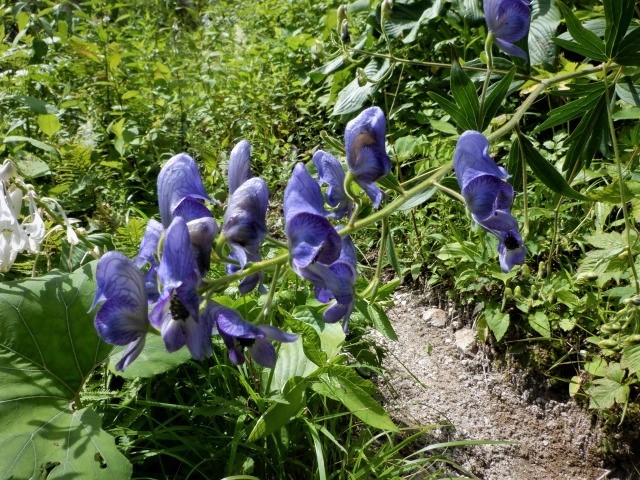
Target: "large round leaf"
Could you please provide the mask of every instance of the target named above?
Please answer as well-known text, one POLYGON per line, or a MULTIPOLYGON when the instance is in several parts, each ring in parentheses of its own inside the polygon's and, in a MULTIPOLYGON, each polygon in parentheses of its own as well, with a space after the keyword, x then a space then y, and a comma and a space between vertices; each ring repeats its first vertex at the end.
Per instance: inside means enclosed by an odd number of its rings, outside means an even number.
POLYGON ((113 438, 101 429, 101 418, 89 409, 75 409, 78 405, 78 396, 84 382, 93 369, 108 356, 113 348, 99 339, 93 326, 93 314, 88 313, 94 294, 94 262, 71 274, 55 273, 39 278, 0 284, 0 398, 0 473, 3 479, 45 478, 126 479, 131 476, 131 465, 117 449, 113 438))

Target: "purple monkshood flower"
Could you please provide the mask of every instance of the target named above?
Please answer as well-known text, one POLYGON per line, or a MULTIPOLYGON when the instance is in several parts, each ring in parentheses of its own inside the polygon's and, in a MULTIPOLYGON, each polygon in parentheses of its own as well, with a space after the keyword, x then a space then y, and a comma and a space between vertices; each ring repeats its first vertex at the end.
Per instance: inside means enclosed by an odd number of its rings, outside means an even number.
POLYGON ((230 154, 229 160, 228 175, 229 195, 232 195, 242 184, 253 176, 250 169, 250 158, 251 150, 250 143, 246 140, 242 140, 236 144, 230 154))
POLYGON ((352 208, 352 203, 347 196, 344 189, 344 184, 346 175, 339 160, 330 153, 320 150, 314 154, 312 160, 318 171, 318 181, 321 186, 326 185, 325 195, 327 204, 334 209, 328 216, 336 219, 340 219, 346 215, 349 216, 352 208))
POLYGON ((334 323, 342 320, 343 331, 347 332, 347 325, 354 306, 355 296, 355 289, 354 285, 357 277, 357 262, 355 246, 349 236, 342 237, 342 247, 339 259, 332 263, 329 268, 338 280, 339 284, 339 288, 334 291, 317 287, 315 289, 316 298, 323 303, 327 303, 335 298, 335 302, 324 313, 323 317, 326 323, 334 323))
POLYGON ((171 158, 162 168, 158 177, 158 201, 163 228, 167 228, 175 217, 180 216, 186 221, 190 236, 192 249, 201 275, 205 275, 210 265, 210 257, 213 240, 218 232, 218 227, 212 215, 203 202, 207 201, 212 202, 205 189, 194 160, 186 154, 180 154, 171 158))
POLYGON ((454 154, 454 167, 457 179, 468 210, 472 213, 472 218, 481 226, 497 236, 499 240, 500 263, 503 271, 508 272, 513 266, 523 264, 526 250, 522 243, 522 239, 518 233, 518 223, 510 211, 514 196, 513 187, 504 180, 510 176, 505 170, 497 165, 488 153, 489 143, 485 136, 479 132, 473 131, 466 131, 459 138, 454 154))
MULTIPOLYGON (((222 228, 222 234, 232 250, 232 257, 238 260, 241 269, 249 262, 259 261, 261 258, 259 250, 267 232, 266 217, 269 195, 266 183, 262 178, 250 178, 239 185, 230 198, 228 206, 225 212, 222 228)), ((244 294, 252 290, 260 281, 263 273, 258 273, 244 278, 239 285, 240 292, 244 294)), ((230 265, 227 270, 232 271, 236 270, 235 266, 230 265)))
POLYGON ((206 209, 202 203, 204 201, 212 202, 205 190, 195 162, 191 157, 183 153, 172 157, 162 168, 158 176, 158 200, 161 219, 163 227, 167 228, 175 215, 175 210, 181 203, 195 200, 190 207, 183 210, 182 215, 187 221, 204 216, 204 210, 197 208, 198 203, 206 209))
POLYGON ((247 348, 253 359, 259 364, 265 367, 274 368, 276 361, 276 354, 275 349, 269 340, 274 340, 280 342, 293 342, 297 340, 298 335, 286 333, 275 327, 267 325, 254 325, 242 319, 236 311, 221 306, 215 313, 215 325, 229 351, 229 357, 232 363, 240 365, 245 362, 244 348, 247 348))
POLYGON ((483 7, 489 32, 493 34, 495 42, 502 51, 510 55, 520 57, 526 60, 527 57, 525 51, 513 44, 528 34, 530 23, 531 14, 530 7, 530 2, 523 0, 483 0, 483 7))
POLYGON ((137 268, 142 269, 145 265, 149 265, 148 269, 144 277, 148 299, 150 303, 155 303, 159 298, 157 275, 157 271, 159 264, 157 256, 158 252, 158 246, 164 230, 161 223, 151 218, 147 223, 143 238, 141 242, 138 256, 132 261, 137 268))
POLYGON ((385 194, 373 183, 388 174, 391 167, 391 161, 386 152, 385 144, 386 126, 386 121, 383 111, 378 107, 372 107, 365 110, 347 124, 345 131, 346 157, 349 170, 357 184, 363 188, 373 203, 374 207, 378 208, 385 194))
POLYGON ((98 262, 96 273, 96 281, 97 285, 93 304, 91 310, 95 308, 99 302, 105 300, 95 317, 94 324, 100 338, 109 344, 122 346, 128 345, 121 359, 115 366, 116 370, 122 371, 138 357, 144 346, 147 332, 149 328, 148 305, 144 278, 142 273, 129 258, 118 252, 113 251, 105 254, 98 262))
POLYGON ((324 202, 320 186, 308 173, 303 163, 298 163, 295 167, 292 175, 285 189, 283 202, 285 222, 285 232, 289 241, 292 268, 297 274, 319 286, 333 290, 337 287, 335 278, 327 266, 339 258, 341 247, 341 238, 325 216, 324 202))
POLYGON ((158 270, 158 275, 162 290, 158 301, 150 316, 151 324, 160 331, 166 347, 169 352, 175 351, 186 345, 194 359, 200 360, 212 354, 212 348, 210 340, 212 325, 206 318, 199 315, 199 306, 200 300, 196 289, 201 279, 198 267, 192 251, 188 227, 183 217, 176 216, 166 230, 162 256, 158 270))

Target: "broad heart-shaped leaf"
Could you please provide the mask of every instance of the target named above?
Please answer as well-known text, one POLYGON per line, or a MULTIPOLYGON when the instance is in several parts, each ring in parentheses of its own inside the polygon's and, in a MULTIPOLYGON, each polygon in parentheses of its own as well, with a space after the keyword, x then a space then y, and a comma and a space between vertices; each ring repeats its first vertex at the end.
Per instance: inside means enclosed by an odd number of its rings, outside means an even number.
POLYGON ((39 278, 0 284, 0 398, 0 471, 3 479, 43 478, 54 479, 128 479, 131 474, 131 465, 117 449, 113 438, 101 430, 100 417, 89 409, 74 411, 71 406, 89 373, 107 357, 112 348, 99 339, 93 325, 93 314, 88 313, 95 291, 94 262, 71 274, 55 273, 39 278))
POLYGON ((509 326, 510 322, 510 317, 508 313, 503 313, 498 309, 489 309, 485 311, 485 317, 487 324, 489 328, 494 334, 496 341, 500 341, 506 332, 509 326))
POLYGON ((636 373, 640 372, 640 345, 636 344, 636 345, 625 346, 622 351, 622 355, 620 363, 622 368, 628 369, 630 374, 636 373))
POLYGON ((150 378, 154 376, 174 369, 187 362, 192 358, 188 349, 184 347, 175 352, 169 353, 166 349, 164 342, 160 336, 156 334, 150 333, 146 337, 144 349, 137 359, 123 371, 116 371, 115 366, 128 346, 118 347, 115 348, 112 355, 109 360, 109 370, 113 373, 127 379, 140 378, 150 378))
POLYGON ((523 134, 519 132, 518 137, 520 152, 520 161, 524 160, 531 169, 536 177, 545 185, 553 191, 562 195, 579 200, 590 200, 590 199, 573 189, 551 163, 543 157, 539 150, 535 148, 529 139, 523 134))
POLYGON ((555 36, 558 27, 561 19, 561 14, 554 0, 538 0, 532 3, 532 13, 528 40, 530 64, 535 65, 542 64, 546 66, 553 66, 557 52, 556 46, 551 39, 555 36))

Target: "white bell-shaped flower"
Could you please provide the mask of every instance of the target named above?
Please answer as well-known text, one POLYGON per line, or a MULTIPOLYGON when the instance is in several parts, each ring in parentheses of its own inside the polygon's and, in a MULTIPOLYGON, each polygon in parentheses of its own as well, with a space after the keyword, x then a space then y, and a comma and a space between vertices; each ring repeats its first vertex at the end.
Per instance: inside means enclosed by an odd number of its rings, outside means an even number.
POLYGON ((26 249, 30 253, 35 253, 39 252, 45 236, 45 225, 34 198, 36 194, 32 191, 28 191, 29 203, 29 216, 23 221, 22 226, 28 237, 26 249))

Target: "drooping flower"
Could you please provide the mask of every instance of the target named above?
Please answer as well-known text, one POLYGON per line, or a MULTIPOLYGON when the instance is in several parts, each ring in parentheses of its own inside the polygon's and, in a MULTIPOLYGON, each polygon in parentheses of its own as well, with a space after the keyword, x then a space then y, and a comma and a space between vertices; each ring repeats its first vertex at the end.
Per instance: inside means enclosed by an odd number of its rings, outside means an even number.
MULTIPOLYGON (((170 159, 162 168, 158 176, 158 197, 160 214, 163 227, 167 228, 171 223, 177 207, 185 201, 190 201, 191 205, 183 210, 183 216, 187 211, 190 218, 186 218, 187 221, 197 218, 198 205, 205 201, 212 202, 205 190, 195 162, 191 157, 185 154, 178 154, 170 159)), ((204 211, 200 209, 201 213, 205 216, 204 211)))
POLYGON ((147 293, 149 301, 155 303, 159 297, 157 271, 159 266, 158 253, 158 246, 164 230, 161 223, 151 218, 147 223, 144 235, 140 245, 138 256, 133 261, 134 265, 140 269, 148 264, 148 270, 144 276, 147 293))
POLYGON ((326 185, 325 195, 327 204, 335 209, 328 215, 334 218, 339 219, 350 214, 352 205, 344 190, 344 184, 346 176, 341 164, 333 155, 325 151, 319 150, 314 155, 312 160, 318 171, 318 181, 321 186, 326 185))
POLYGON ((18 190, 13 190, 19 194, 13 196, 11 192, 6 192, 4 182, 0 180, 0 272, 5 272, 9 270, 13 264, 17 256, 27 245, 27 235, 21 227, 18 221, 18 217, 22 200, 22 193, 18 190))
POLYGON ((213 240, 218 232, 218 227, 212 215, 203 202, 212 202, 205 190, 194 160, 186 154, 180 154, 171 158, 162 168, 158 177, 158 200, 162 224, 164 228, 168 227, 174 217, 179 216, 185 220, 190 234, 191 245, 201 276, 208 271, 210 264, 210 257, 213 240))
POLYGON ((23 220, 22 227, 27 237, 27 241, 26 250, 30 253, 35 253, 39 252, 45 236, 45 225, 34 198, 35 194, 32 190, 29 190, 27 195, 29 199, 29 216, 23 220))
POLYGON ((161 286, 161 293, 158 301, 150 316, 151 324, 160 331, 166 347, 169 352, 175 351, 186 345, 194 359, 200 360, 207 356, 211 355, 212 349, 210 339, 212 325, 199 315, 199 307, 200 299, 196 289, 200 282, 200 276, 197 264, 191 249, 189 233, 185 220, 177 215, 167 229, 165 235, 162 257, 158 269, 158 276, 161 286))
POLYGON ((459 185, 467 207, 475 221, 485 229, 496 235, 500 242, 499 248, 502 271, 508 271, 516 264, 522 264, 526 251, 519 236, 517 220, 513 217, 510 210, 514 196, 513 187, 504 180, 510 176, 505 170, 497 165, 488 153, 489 143, 485 136, 479 132, 473 131, 466 131, 459 138, 454 154, 454 168, 459 185))
POLYGON ((96 281, 97 285, 92 310, 102 301, 105 301, 96 315, 94 324, 99 336, 107 343, 121 346, 128 345, 121 359, 115 366, 116 370, 122 371, 138 357, 144 347, 146 335, 149 328, 148 310, 145 283, 142 273, 129 258, 119 252, 111 251, 101 257, 96 268, 96 281))
POLYGON ((286 333, 275 327, 267 325, 254 325, 244 320, 236 311, 226 308, 219 308, 215 314, 215 325, 229 351, 229 357, 232 363, 240 365, 245 362, 244 348, 248 350, 254 360, 264 367, 273 368, 276 362, 276 350, 269 340, 281 342, 293 342, 297 340, 298 336, 294 334, 286 333))
MULTIPOLYGON (((222 234, 232 250, 232 258, 236 259, 242 269, 249 262, 259 261, 261 258, 259 250, 267 232, 266 217, 269 195, 266 183, 262 178, 252 178, 243 182, 231 196, 224 217, 222 228, 222 234)), ((244 294, 249 292, 259 283, 262 277, 262 272, 244 277, 239 286, 240 292, 244 294)), ((236 270, 235 265, 229 265, 228 271, 232 272, 236 270)))
POLYGON ((325 216, 324 203, 321 190, 317 182, 311 177, 302 163, 298 163, 295 167, 292 175, 285 189, 284 200, 285 232, 289 242, 292 267, 297 274, 323 288, 335 287, 336 280, 327 266, 339 258, 341 247, 341 238, 325 216))
POLYGON ((321 288, 316 286, 315 291, 316 298, 323 303, 327 303, 335 298, 335 302, 324 312, 323 317, 326 323, 334 323, 342 320, 343 330, 347 332, 347 325, 354 306, 355 296, 355 289, 354 285, 357 277, 357 262, 355 246, 349 236, 342 237, 342 247, 340 257, 328 267, 332 273, 333 273, 338 281, 339 286, 333 291, 321 288))
POLYGON ((510 55, 520 57, 526 60, 526 53, 520 48, 513 44, 520 40, 528 34, 531 15, 530 2, 523 0, 483 0, 483 8, 485 13, 487 26, 489 31, 494 37, 494 41, 502 51, 510 55))
POLYGON ((374 207, 378 208, 385 194, 373 183, 388 174, 391 167, 391 161, 386 152, 385 144, 386 126, 386 121, 383 111, 378 107, 372 107, 365 110, 347 124, 345 131, 346 157, 349 170, 353 178, 359 186, 363 188, 373 203, 374 207))
POLYGON ((250 143, 246 140, 242 140, 236 144, 230 154, 229 161, 228 175, 229 195, 231 195, 246 181, 253 177, 250 168, 250 162, 251 148, 250 143))

